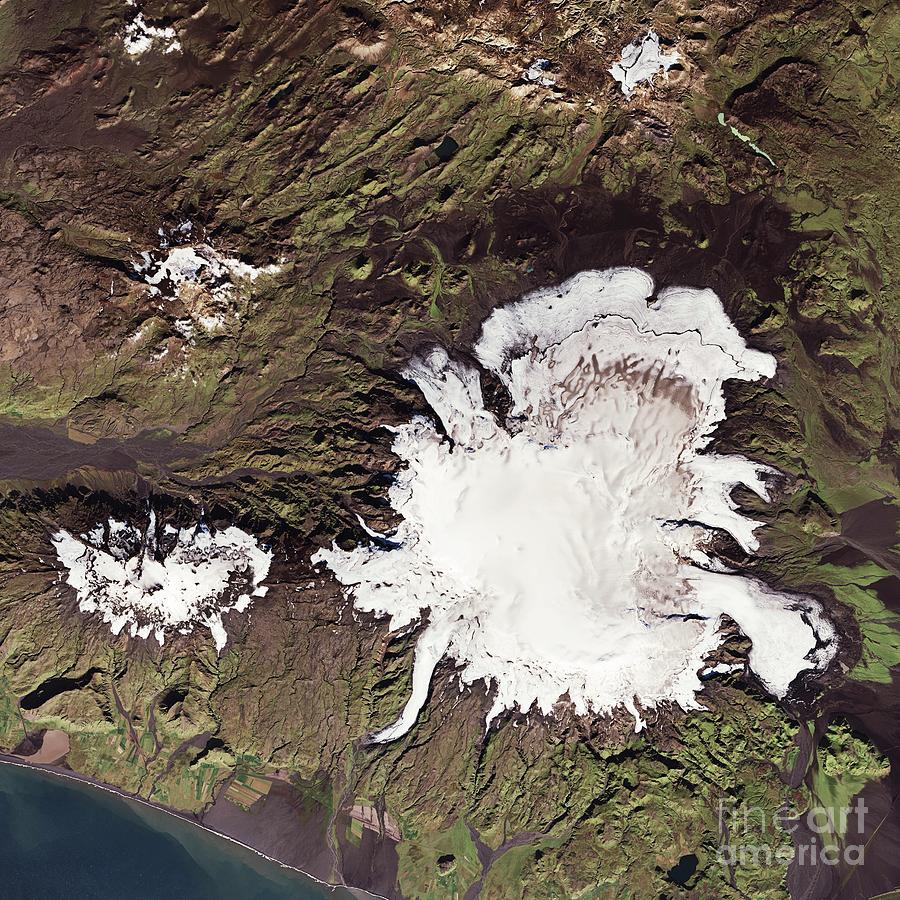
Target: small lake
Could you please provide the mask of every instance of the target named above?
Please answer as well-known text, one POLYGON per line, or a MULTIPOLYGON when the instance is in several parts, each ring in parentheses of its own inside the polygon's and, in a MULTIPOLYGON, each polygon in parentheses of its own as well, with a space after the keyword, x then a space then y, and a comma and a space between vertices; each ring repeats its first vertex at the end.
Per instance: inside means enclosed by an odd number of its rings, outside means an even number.
POLYGON ((176 817, 79 782, 4 763, 0 767, 0 893, 5 900, 117 900, 124 897, 134 900, 311 900, 350 900, 352 894, 343 890, 333 891, 176 817))

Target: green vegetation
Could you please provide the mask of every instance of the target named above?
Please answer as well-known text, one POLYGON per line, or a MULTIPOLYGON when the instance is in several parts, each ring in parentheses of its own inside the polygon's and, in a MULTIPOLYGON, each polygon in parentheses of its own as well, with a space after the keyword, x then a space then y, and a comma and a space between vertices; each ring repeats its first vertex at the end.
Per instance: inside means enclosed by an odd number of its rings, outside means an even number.
POLYGON ((820 742, 817 753, 818 759, 813 771, 812 788, 815 803, 825 809, 835 811, 831 817, 832 837, 836 840, 843 838, 848 824, 846 817, 839 812, 850 809, 852 800, 868 783, 885 777, 890 772, 890 765, 887 759, 880 754, 863 738, 855 733, 844 723, 832 723, 827 729, 824 739, 820 742))

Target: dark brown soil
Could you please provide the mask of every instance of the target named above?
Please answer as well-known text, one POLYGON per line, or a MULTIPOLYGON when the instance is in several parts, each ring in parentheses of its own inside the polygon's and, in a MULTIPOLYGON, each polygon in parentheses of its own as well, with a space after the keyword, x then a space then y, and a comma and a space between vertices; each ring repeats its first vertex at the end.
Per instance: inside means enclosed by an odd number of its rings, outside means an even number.
POLYGON ((214 804, 200 819, 204 825, 238 840, 271 857, 326 881, 333 878, 333 858, 326 841, 327 811, 321 806, 304 797, 290 785, 274 779, 270 791, 249 810, 244 810, 225 798, 223 790, 214 804))
POLYGON ((342 814, 337 817, 335 827, 339 842, 342 864, 342 872, 347 883, 389 898, 399 900, 401 896, 397 889, 398 856, 395 841, 368 828, 362 828, 362 836, 358 843, 348 837, 350 822, 349 816, 342 814))

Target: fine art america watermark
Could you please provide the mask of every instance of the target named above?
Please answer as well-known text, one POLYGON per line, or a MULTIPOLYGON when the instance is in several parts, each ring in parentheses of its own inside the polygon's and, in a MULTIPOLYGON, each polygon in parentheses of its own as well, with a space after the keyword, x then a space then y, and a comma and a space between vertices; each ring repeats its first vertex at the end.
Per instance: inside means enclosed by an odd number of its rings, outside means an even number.
POLYGON ((865 817, 870 810, 860 796, 851 804, 845 807, 814 806, 802 813, 784 806, 773 814, 762 808, 746 804, 732 805, 720 799, 718 809, 719 830, 723 840, 717 856, 727 868, 784 866, 792 862, 798 866, 859 866, 864 864, 865 844, 861 843, 865 830, 865 817), (765 833, 780 837, 775 846, 760 841, 765 833), (851 834, 860 842, 854 843, 848 839, 851 834))

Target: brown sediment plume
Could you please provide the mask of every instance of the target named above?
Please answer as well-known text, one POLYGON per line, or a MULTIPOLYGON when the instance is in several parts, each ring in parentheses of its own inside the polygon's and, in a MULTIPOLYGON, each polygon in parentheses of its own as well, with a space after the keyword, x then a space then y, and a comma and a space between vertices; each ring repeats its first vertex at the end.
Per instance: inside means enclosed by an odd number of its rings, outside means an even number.
POLYGON ((56 729, 50 729, 33 732, 15 748, 11 755, 24 760, 32 764, 57 764, 68 754, 70 747, 69 737, 66 732, 56 729))

